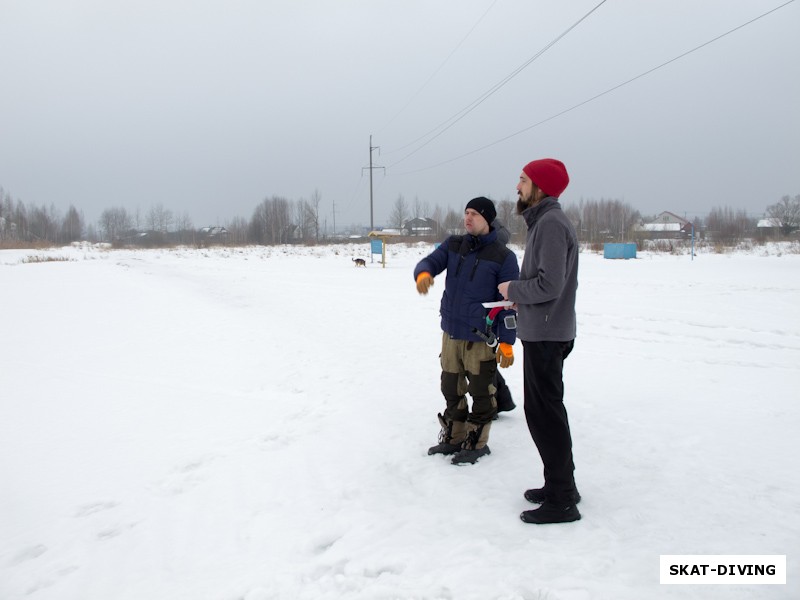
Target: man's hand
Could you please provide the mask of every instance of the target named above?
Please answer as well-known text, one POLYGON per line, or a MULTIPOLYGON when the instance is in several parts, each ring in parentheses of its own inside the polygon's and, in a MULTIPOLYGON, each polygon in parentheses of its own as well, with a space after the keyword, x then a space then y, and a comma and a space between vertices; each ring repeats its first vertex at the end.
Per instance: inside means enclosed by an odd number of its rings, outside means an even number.
POLYGON ((497 362, 501 368, 508 368, 513 364, 514 360, 513 352, 513 348, 510 344, 506 343, 500 343, 497 351, 496 358, 497 362))
POLYGON ((422 272, 417 276, 416 283, 416 288, 419 294, 423 295, 427 294, 430 288, 434 284, 434 280, 432 276, 427 272, 422 272))
POLYGON ((504 300, 508 300, 508 290, 510 282, 503 282, 498 285, 498 290, 499 292, 502 296, 504 300))

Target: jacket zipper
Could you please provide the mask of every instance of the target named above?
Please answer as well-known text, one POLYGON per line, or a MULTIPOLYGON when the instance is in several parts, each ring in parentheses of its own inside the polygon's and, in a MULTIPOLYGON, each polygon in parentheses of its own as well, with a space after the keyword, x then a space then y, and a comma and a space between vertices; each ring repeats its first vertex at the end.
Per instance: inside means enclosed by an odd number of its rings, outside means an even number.
POLYGON ((474 264, 470 275, 469 280, 472 281, 473 279, 479 263, 479 259, 477 257, 474 264))

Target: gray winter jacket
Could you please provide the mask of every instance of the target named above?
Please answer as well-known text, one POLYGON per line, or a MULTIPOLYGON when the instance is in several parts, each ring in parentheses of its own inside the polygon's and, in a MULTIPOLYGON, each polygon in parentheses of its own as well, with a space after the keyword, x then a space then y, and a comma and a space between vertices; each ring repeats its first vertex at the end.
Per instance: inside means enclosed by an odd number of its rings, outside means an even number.
POLYGON ((508 299, 518 304, 518 321, 517 336, 524 341, 570 341, 576 337, 576 322, 575 301, 576 297, 579 247, 574 227, 563 212, 557 198, 547 197, 537 205, 527 208, 522 214, 528 226, 525 250, 519 280, 509 282, 508 299))

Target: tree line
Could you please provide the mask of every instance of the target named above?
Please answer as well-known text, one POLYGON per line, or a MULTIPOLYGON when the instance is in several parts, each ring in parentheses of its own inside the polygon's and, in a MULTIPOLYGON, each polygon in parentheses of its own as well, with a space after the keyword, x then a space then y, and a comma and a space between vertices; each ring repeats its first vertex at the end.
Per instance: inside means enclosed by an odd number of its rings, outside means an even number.
MULTIPOLYGON (((657 215, 643 215, 628 203, 615 199, 601 199, 566 201, 563 208, 566 214, 574 224, 581 242, 593 245, 608 242, 640 242, 654 235, 646 233, 641 226, 654 221, 657 215)), ((733 243, 758 235, 758 218, 748 215, 746 211, 733 209, 729 207, 715 207, 704 217, 695 217, 686 220, 693 226, 697 238, 709 238, 716 242, 733 243)), ((450 208, 445 210, 438 206, 431 212, 428 205, 417 200, 410 205, 401 194, 394 203, 389 222, 391 227, 400 229, 407 220, 431 214, 434 221, 440 224, 442 232, 455 232, 462 228, 463 213, 450 208)), ((777 203, 767 206, 764 214, 770 225, 767 229, 773 236, 788 236, 800 228, 800 194, 793 197, 786 195, 777 203)), ((514 241, 523 242, 527 226, 516 212, 516 202, 505 199, 496 202, 497 216, 510 231, 514 241)), ((675 236, 687 235, 679 232, 675 236)))
MULTIPOLYGON (((17 243, 67 244, 82 240, 123 245, 129 244, 150 245, 203 243, 208 228, 196 229, 187 213, 177 215, 159 203, 144 211, 113 207, 104 210, 96 223, 86 223, 82 212, 72 205, 63 214, 53 206, 25 205, 0 187, 0 241, 5 245, 17 243)), ((232 245, 253 244, 315 243, 329 238, 326 221, 320 211, 322 196, 316 189, 308 199, 291 200, 280 196, 267 197, 256 206, 250 218, 235 217, 224 224, 224 241, 232 245)), ((595 244, 611 241, 642 241, 641 224, 651 221, 655 216, 644 216, 627 202, 603 198, 565 202, 564 211, 575 225, 581 242, 595 244)), ((412 219, 427 219, 435 225, 430 235, 437 238, 462 230, 463 210, 432 205, 417 198, 410 203, 400 194, 392 205, 387 226, 401 230, 412 219)), ((711 235, 715 241, 731 243, 756 235, 757 218, 729 207, 714 207, 707 216, 693 218, 691 222, 698 236, 711 235)), ((786 196, 766 207, 765 216, 774 225, 769 231, 786 237, 800 228, 800 195, 786 196)), ((523 241, 526 225, 516 212, 516 202, 506 199, 495 201, 498 217, 510 231, 514 240, 523 241)))
POLYGON ((267 198, 257 205, 249 221, 240 217, 233 218, 221 228, 206 228, 196 229, 188 212, 178 216, 160 203, 143 212, 139 209, 130 211, 124 207, 106 208, 95 223, 87 223, 82 212, 71 204, 64 215, 52 205, 48 207, 25 204, 0 187, 0 242, 7 244, 17 242, 36 244, 69 244, 76 241, 105 242, 116 244, 158 245, 171 243, 190 244, 203 240, 205 229, 225 229, 225 242, 237 244, 253 243, 270 245, 283 243, 319 241, 324 234, 320 210, 322 196, 316 189, 308 199, 293 201, 277 196, 267 198))

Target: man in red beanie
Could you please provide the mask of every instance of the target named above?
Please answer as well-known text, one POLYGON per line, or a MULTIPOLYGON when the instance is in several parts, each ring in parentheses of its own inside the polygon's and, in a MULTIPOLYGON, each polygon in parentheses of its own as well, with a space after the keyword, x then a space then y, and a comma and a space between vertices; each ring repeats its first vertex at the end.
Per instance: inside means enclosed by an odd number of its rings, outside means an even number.
POLYGON ((580 497, 575 484, 571 434, 566 409, 563 402, 563 362, 573 349, 576 332, 575 301, 576 297, 579 248, 575 229, 562 210, 558 198, 570 182, 565 166, 558 160, 547 158, 530 162, 523 168, 517 188, 518 196, 517 209, 526 221, 528 228, 525 251, 519 280, 499 284, 498 289, 503 297, 516 303, 518 311, 517 335, 523 344, 524 406, 528 428, 540 454, 544 469, 544 487, 527 490, 524 495, 527 500, 541 505, 538 509, 524 511, 519 517, 525 522, 538 524, 571 522, 582 518, 577 508, 580 497))

